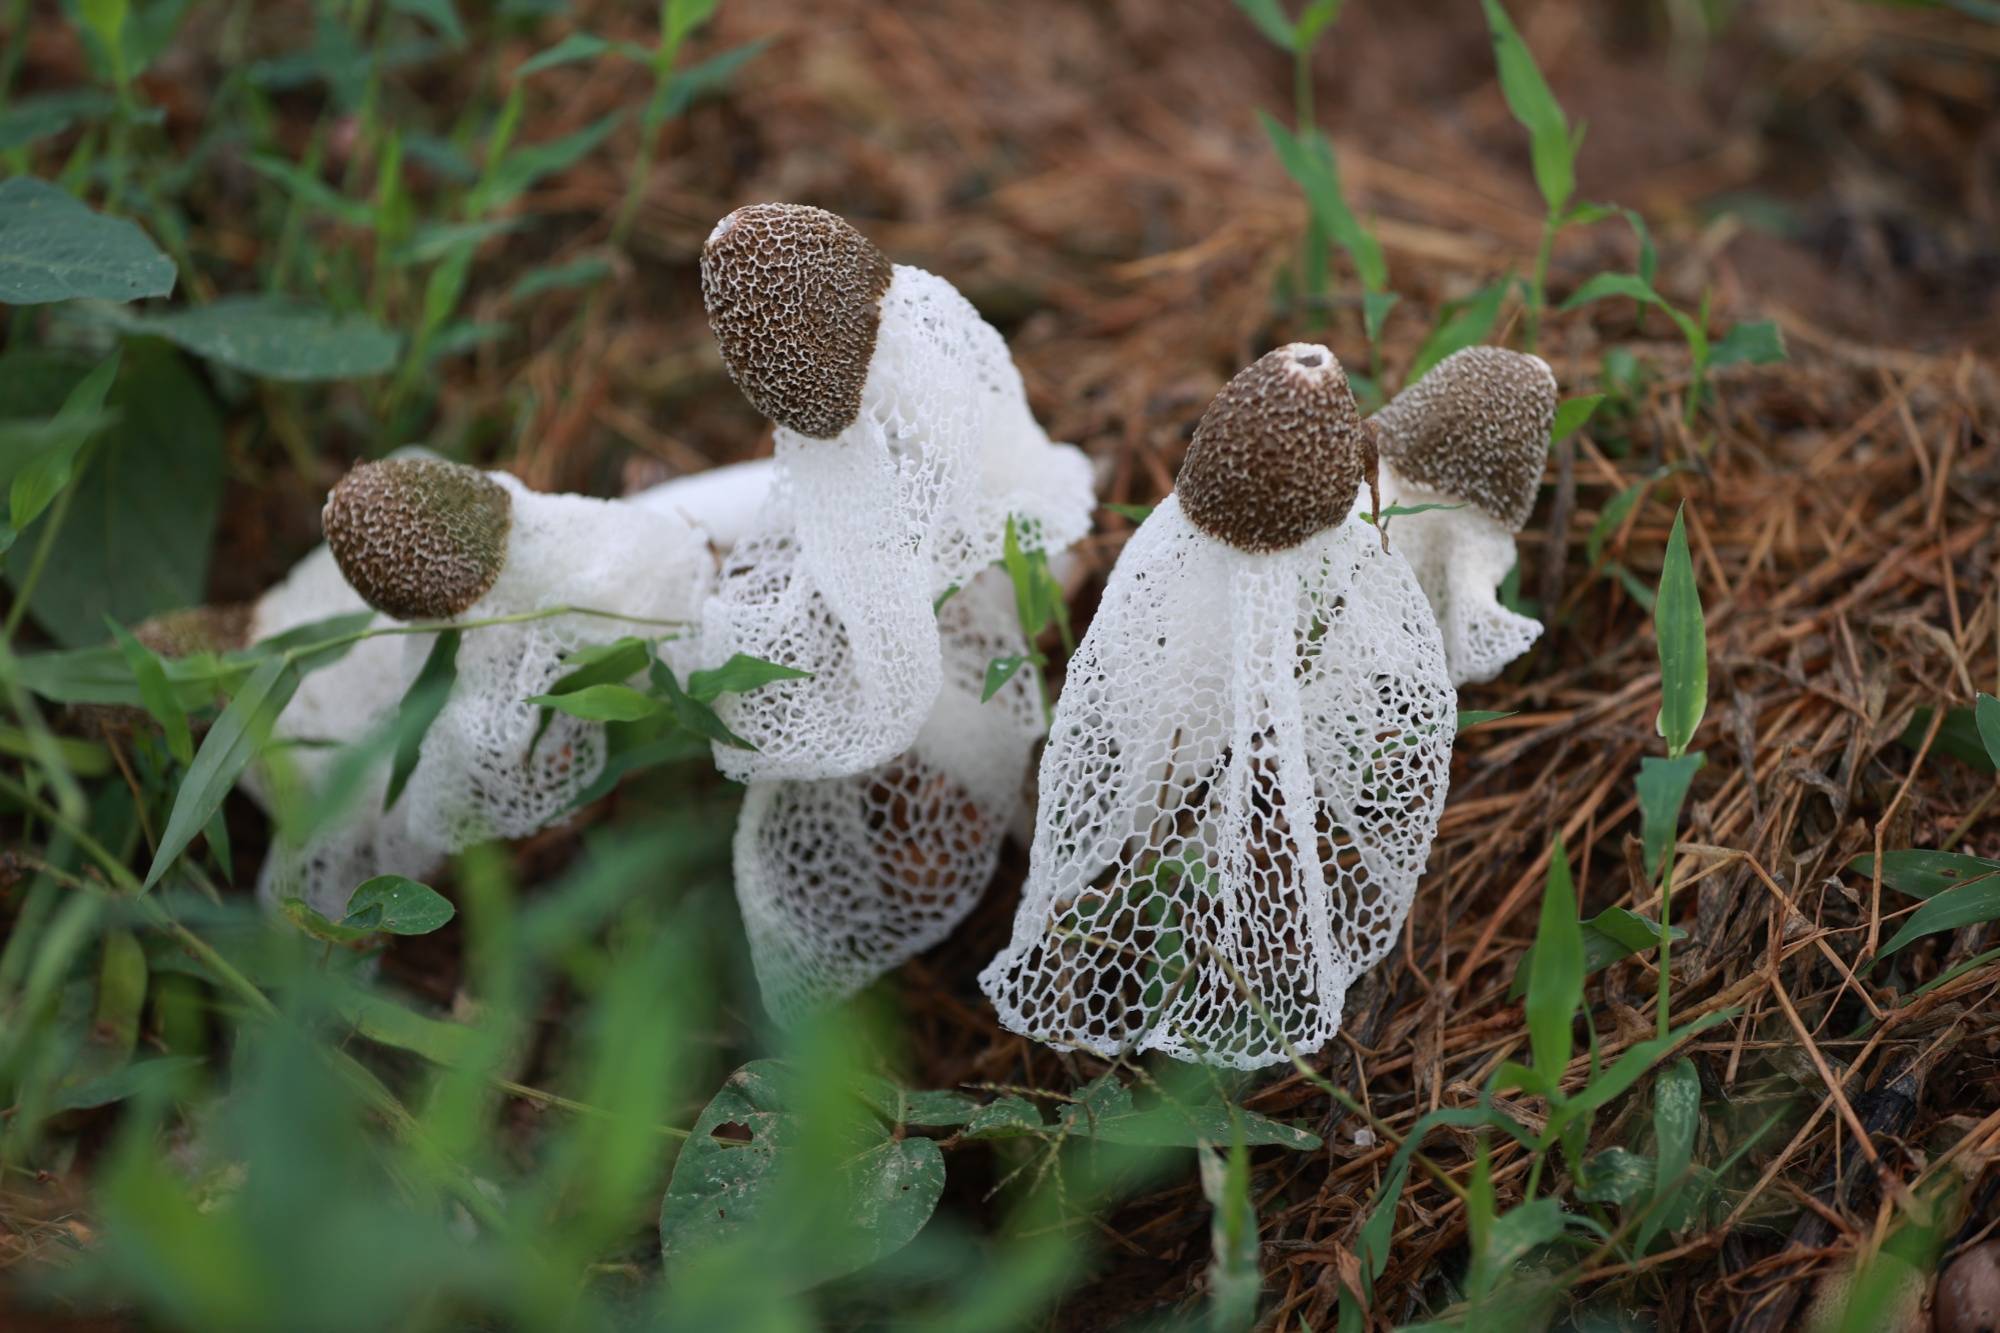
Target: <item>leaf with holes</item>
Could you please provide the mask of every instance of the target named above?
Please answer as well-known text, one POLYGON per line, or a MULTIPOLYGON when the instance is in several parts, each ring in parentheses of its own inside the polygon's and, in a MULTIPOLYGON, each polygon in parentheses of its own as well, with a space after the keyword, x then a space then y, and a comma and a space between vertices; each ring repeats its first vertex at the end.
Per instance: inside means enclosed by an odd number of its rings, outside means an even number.
MULTIPOLYGON (((735 1070, 698 1118, 676 1162, 661 1209, 660 1228, 663 1257, 669 1271, 715 1246, 753 1239, 761 1247, 783 1234, 791 1219, 782 1211, 790 1188, 784 1178, 790 1157, 807 1134, 785 1103, 784 1070, 778 1062, 758 1059, 735 1070)), ((808 1287, 856 1271, 906 1246, 928 1222, 943 1191, 944 1163, 936 1141, 921 1137, 896 1138, 894 1127, 871 1118, 868 1138, 849 1147, 838 1172, 815 1183, 838 1200, 848 1225, 836 1234, 791 1238, 809 1244, 813 1265, 771 1274, 772 1280, 790 1287, 808 1287)))

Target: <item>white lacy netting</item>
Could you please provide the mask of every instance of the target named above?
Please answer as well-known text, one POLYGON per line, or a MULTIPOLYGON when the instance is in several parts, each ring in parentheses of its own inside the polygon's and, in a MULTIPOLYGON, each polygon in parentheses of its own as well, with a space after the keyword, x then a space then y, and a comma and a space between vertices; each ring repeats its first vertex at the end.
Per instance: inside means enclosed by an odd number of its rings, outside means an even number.
POLYGON ((1010 944, 979 977, 1007 1028, 1054 1045, 1109 1055, 1143 1049, 1230 1067, 1253 1068, 1318 1050, 1338 1030, 1345 988, 1390 949, 1412 900, 1446 794, 1457 706, 1432 614, 1406 564, 1382 551, 1376 530, 1354 517, 1284 552, 1248 556, 1196 530, 1170 495, 1144 523, 1121 555, 1087 635, 1070 664, 1042 764, 1031 866, 1010 944))
MULTIPOLYGON (((401 809, 381 810, 389 774, 386 763, 372 768, 345 823, 321 832, 300 849, 275 840, 260 870, 257 893, 268 906, 296 896, 322 914, 339 920, 354 889, 366 879, 385 872, 426 879, 440 864, 442 855, 410 838, 401 809)), ((322 781, 342 746, 360 739, 392 714, 401 696, 403 642, 394 636, 360 640, 339 660, 307 675, 273 727, 273 741, 285 745, 283 762, 308 792, 322 781)), ((344 580, 328 546, 321 545, 306 556, 284 580, 258 599, 248 633, 254 642, 312 622, 369 609, 344 580)), ((271 774, 254 769, 245 776, 244 787, 269 813, 274 811, 271 774)))
POLYGON ((1025 651, 1009 582, 990 571, 944 605, 938 618, 944 641, 944 684, 911 750, 874 770, 843 778, 752 783, 746 795, 735 838, 735 885, 766 1009, 786 1025, 858 992, 882 975, 944 939, 976 904, 992 877, 1001 843, 1022 802, 1028 759, 1044 725, 1031 671, 1019 671, 988 703, 979 701, 988 662, 1025 651))
MULTIPOLYGON (((1409 563, 1430 603, 1441 632, 1452 684, 1489 682, 1533 645, 1544 629, 1540 622, 1507 609, 1498 601, 1497 590, 1516 561, 1515 535, 1477 505, 1464 504, 1460 508, 1394 516, 1387 521, 1391 547, 1409 563)), ((1459 503, 1458 499, 1409 482, 1386 459, 1381 466, 1382 507, 1459 503)))
POLYGON ((898 266, 883 301, 879 334, 857 421, 833 440, 808 439, 781 427, 776 433, 777 484, 765 512, 729 558, 703 616, 703 660, 715 666, 738 652, 812 672, 812 679, 785 682, 719 701, 718 710, 732 729, 758 747, 755 752, 716 747, 717 765, 737 781, 845 776, 882 764, 910 747, 943 681, 934 602, 946 589, 964 585, 1001 555, 1007 520, 1014 518, 1023 548, 1060 551, 1088 531, 1093 496, 1089 462, 1072 446, 1051 444, 1029 412, 1022 383, 1002 338, 948 282, 920 270, 898 266))
MULTIPOLYGON (((650 637, 673 632, 658 626, 604 617, 569 615, 519 624, 465 630, 456 656, 457 678, 446 706, 430 726, 402 801, 414 837, 452 851, 485 839, 524 837, 566 817, 575 799, 602 771, 607 755, 603 725, 556 713, 536 742, 541 710, 526 702, 565 675, 564 657, 577 649, 631 635, 650 637)), ((622 502, 531 492, 509 475, 491 473, 513 496, 507 562, 491 590, 458 618, 468 622, 567 605, 653 620, 693 621, 712 584, 713 560, 703 533, 677 515, 653 512, 622 502)), ((414 681, 429 651, 427 643, 412 643, 404 653, 401 682, 414 681)), ((684 664, 691 656, 686 639, 662 646, 668 660, 684 664)))
POLYGON ((626 497, 626 503, 648 511, 674 515, 701 528, 717 550, 728 550, 748 535, 767 501, 775 479, 775 460, 761 459, 711 469, 670 480, 626 497))

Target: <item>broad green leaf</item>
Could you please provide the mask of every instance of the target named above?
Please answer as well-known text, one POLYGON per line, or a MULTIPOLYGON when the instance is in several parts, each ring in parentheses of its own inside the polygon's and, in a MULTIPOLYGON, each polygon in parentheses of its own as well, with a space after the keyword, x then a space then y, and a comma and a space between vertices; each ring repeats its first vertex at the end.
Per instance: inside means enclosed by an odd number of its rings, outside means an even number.
MULTIPOLYGON (((1973 708, 1949 708, 1932 742, 1932 753, 1941 753, 1978 770, 1991 773, 2000 767, 2000 761, 1990 755, 1973 708)), ((1914 750, 1922 747, 1936 710, 1927 705, 1916 709, 1910 723, 1898 738, 1900 743, 1914 750)))
POLYGON ((1572 1024, 1583 994, 1584 946, 1566 850, 1559 834, 1551 854, 1526 994, 1526 1014, 1535 1069, 1545 1081, 1552 1102, 1556 1097, 1556 1083, 1568 1063, 1572 1048, 1572 1024))
POLYGON ((204 739, 180 785, 163 834, 144 883, 147 889, 155 885, 187 846, 208 823, 269 734, 270 728, 299 685, 299 673, 280 656, 266 660, 240 687, 204 739))
MULTIPOLYGON (((1923 850, 1904 850, 1885 853, 1882 859, 1882 879, 1887 887, 1913 897, 1931 898, 1947 890, 1988 878, 2000 872, 2000 861, 1963 854, 1923 850)), ((1853 872, 1873 878, 1875 859, 1870 853, 1852 858, 1849 867, 1853 872)))
POLYGON ((1516 715, 1515 712, 1507 711, 1477 710, 1458 710, 1456 730, 1460 734, 1474 727, 1516 715))
POLYGON ((1673 756, 1682 754, 1693 738, 1707 707, 1708 673, 1705 621, 1685 533, 1684 511, 1678 511, 1666 550, 1654 615, 1662 682, 1662 704, 1655 724, 1673 756))
MULTIPOLYGON (((105 617, 132 625, 152 614, 202 603, 223 481, 222 424, 205 388, 172 350, 154 345, 126 349, 125 366, 108 398, 119 419, 97 438, 88 466, 74 483, 67 511, 29 605, 36 620, 66 646, 102 645, 105 617)), ((8 573, 18 586, 29 566, 47 514, 8 553, 8 573)))
POLYGON ((711 703, 724 693, 747 693, 777 682, 811 678, 812 673, 756 658, 746 654, 736 653, 719 668, 690 672, 686 686, 687 695, 702 703, 711 703))
POLYGON ((839 1170, 815 1182, 827 1202, 845 1201, 837 1213, 850 1223, 838 1232, 807 1238, 785 1234, 799 1223, 779 1211, 788 1197, 784 1179, 790 1159, 808 1136, 798 1116, 787 1108, 784 1070, 776 1061, 756 1060, 734 1071, 696 1121, 679 1155, 661 1207, 660 1228, 663 1256, 669 1275, 700 1253, 731 1242, 810 1241, 813 1267, 771 1272, 771 1281, 790 1287, 810 1286, 858 1270, 906 1246, 927 1223, 944 1189, 944 1164, 936 1141, 921 1136, 897 1137, 892 1126, 878 1123, 847 1148, 839 1170))
POLYGON ((402 339, 363 314, 343 314, 281 296, 245 295, 222 298, 210 304, 153 314, 107 309, 106 318, 124 332, 162 337, 197 355, 243 372, 269 379, 303 382, 357 378, 379 374, 394 368, 402 339))
POLYGON ((1529 131, 1534 175, 1550 215, 1560 214, 1574 191, 1574 159, 1577 145, 1561 109, 1520 34, 1498 0, 1482 0, 1493 42, 1503 97, 1516 120, 1529 131))
POLYGON ((1295 50, 1295 27, 1284 12, 1278 0, 1235 0, 1236 5, 1267 39, 1280 48, 1288 52, 1295 50))
POLYGON ((291 925, 310 938, 341 946, 359 945, 374 938, 377 933, 370 925, 356 926, 334 921, 320 913, 302 898, 286 897, 279 902, 279 910, 291 925))
POLYGON ((1551 427, 1551 438, 1553 442, 1559 442, 1578 431, 1588 422, 1605 398, 1604 393, 1577 396, 1563 400, 1557 410, 1551 427))
POLYGON ((146 711, 160 724, 170 753, 184 765, 191 763, 194 755, 191 731, 186 713, 168 680, 160 658, 116 621, 109 621, 109 626, 119 648, 131 670, 146 711))
POLYGON ((475 1058, 484 1038, 471 1026, 426 1016, 372 991, 350 986, 335 993, 333 1008, 360 1035, 373 1042, 409 1051, 442 1066, 457 1066, 475 1058))
POLYGON ((1295 137, 1294 133, 1261 109, 1257 115, 1282 165, 1304 193, 1314 219, 1348 254, 1367 291, 1383 291, 1387 281, 1386 261, 1377 240, 1355 217, 1343 196, 1336 157, 1329 142, 1309 127, 1295 137))
POLYGON ((1784 361, 1787 355, 1781 332, 1775 322, 1764 321, 1734 325, 1713 348, 1708 362, 1714 366, 1737 364, 1770 364, 1784 361))
POLYGON ((399 875, 387 874, 371 878, 354 890, 347 903, 347 913, 341 924, 351 928, 383 931, 400 935, 419 935, 433 932, 448 923, 456 913, 451 902, 424 884, 399 875))
POLYGON ((1616 1205, 1621 1208, 1629 1208, 1644 1199, 1652 1189, 1654 1170, 1650 1160, 1621 1147, 1611 1147, 1589 1157, 1579 1170, 1576 1189, 1578 1198, 1586 1202, 1616 1205))
POLYGON ((1694 1140, 1700 1124, 1701 1089, 1698 1075, 1691 1061, 1684 1055, 1659 1073, 1654 1087, 1654 1124, 1657 1147, 1657 1166, 1650 1214, 1640 1228, 1638 1247, 1643 1253, 1657 1234, 1669 1225, 1674 1213, 1673 1202, 1689 1183, 1684 1178, 1691 1163, 1694 1140))
POLYGON ((1642 819, 1642 836, 1644 865, 1649 876, 1658 877, 1663 862, 1675 839, 1686 794, 1695 775, 1705 764, 1703 752, 1691 752, 1668 758, 1643 756, 1636 784, 1642 819))
POLYGON ((1878 964, 1918 938, 2000 918, 2000 878, 1985 878, 1948 889, 1927 900, 1907 918, 1893 937, 1884 945, 1874 961, 1878 964))
POLYGON ((947 1091, 907 1090, 886 1079, 870 1079, 860 1087, 861 1096, 881 1115, 892 1124, 923 1126, 959 1126, 968 1123, 983 1109, 980 1103, 966 1094, 947 1091))
POLYGON ((447 704, 457 676, 456 658, 462 632, 448 628, 437 633, 421 669, 399 701, 395 723, 396 742, 382 809, 386 811, 395 805, 420 759, 423 737, 447 704))
POLYGON ((1035 656, 1030 654, 1011 654, 992 658, 987 665, 982 690, 981 703, 989 701, 1035 656))
POLYGON ((1437 324, 1421 346, 1407 373, 1405 388, 1415 384, 1432 368, 1454 352, 1483 342, 1491 335, 1512 280, 1510 275, 1460 301, 1449 303, 1444 307, 1437 324))
POLYGON ((1003 1139, 1045 1134, 1048 1130, 1040 1112, 1030 1101, 1017 1095, 1007 1094, 981 1108, 964 1124, 963 1137, 969 1140, 1003 1139))
POLYGON ((526 702, 584 720, 597 722, 632 721, 651 716, 661 711, 661 701, 628 686, 620 684, 594 684, 563 694, 544 694, 530 697, 526 702))
POLYGON ((62 190, 29 176, 0 181, 0 304, 25 305, 82 298, 121 302, 170 294, 177 278, 174 263, 131 221, 95 213, 62 190))
POLYGON ((1254 1325, 1262 1282, 1259 1266, 1259 1228, 1249 1189, 1248 1153, 1239 1132, 1223 1154, 1205 1146, 1197 1150, 1200 1186, 1211 1208, 1207 1327, 1211 1333, 1243 1333, 1254 1325))
POLYGON ((0 152, 11 150, 63 132, 79 119, 96 119, 109 115, 117 108, 117 100, 108 93, 93 89, 80 89, 13 100, 0 113, 0 152))
POLYGON ((1980 692, 1974 710, 1976 727, 1988 757, 1996 767, 2000 767, 2000 698, 1980 692))

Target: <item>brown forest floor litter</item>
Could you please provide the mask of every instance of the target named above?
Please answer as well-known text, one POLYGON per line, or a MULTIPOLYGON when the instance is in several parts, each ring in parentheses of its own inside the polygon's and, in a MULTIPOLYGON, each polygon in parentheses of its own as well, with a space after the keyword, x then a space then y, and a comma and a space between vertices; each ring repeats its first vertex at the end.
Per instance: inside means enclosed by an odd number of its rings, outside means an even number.
MULTIPOLYGON (((1733 1006, 1741 1015, 1691 1043, 1709 1113, 1697 1160, 1719 1161, 1766 1109, 1791 1101, 1797 1113, 1733 1175, 1730 1218, 1629 1270, 1585 1266, 1668 1329, 1787 1328, 1820 1273, 1888 1223, 1890 1211, 1829 1175, 1892 1083, 1915 1104, 1866 1149, 1906 1183, 1939 1170, 1978 1176, 2000 1157, 2000 964, 1989 963, 1914 1001, 1908 989, 1988 947, 1986 928, 1935 937, 1902 959, 1903 995, 1851 968, 1904 905, 1844 867, 1856 853, 1915 846, 2000 854, 1994 780, 1902 735, 1919 706, 1964 705, 2000 675, 2000 320, 2000 31, 1939 12, 1782 0, 1741 10, 1709 41, 1650 7, 1514 6, 1571 120, 1588 120, 1582 193, 1642 208, 1662 236, 1661 288, 1686 308, 1712 285, 1719 319, 1776 318, 1793 352, 1788 366, 1728 371, 1692 430, 1679 422, 1688 361, 1670 326, 1614 301, 1555 319, 1545 348, 1567 393, 1595 390, 1603 351, 1626 346, 1654 371, 1633 412, 1556 451, 1545 498, 1522 541, 1523 589, 1541 600, 1549 634, 1501 683, 1467 690, 1462 706, 1516 712, 1461 739, 1450 805, 1402 949, 1349 999, 1349 1031, 1319 1062, 1395 1129, 1433 1107, 1469 1104, 1490 1072, 1526 1046, 1521 1009, 1505 993, 1532 932, 1554 833, 1566 838, 1586 914, 1617 903, 1650 911, 1637 860, 1633 776, 1657 742, 1658 674, 1649 616, 1614 576, 1589 570, 1585 543, 1607 501, 1665 464, 1683 467, 1610 534, 1602 553, 1652 587, 1676 497, 1684 497, 1709 630, 1712 695, 1679 866, 1676 1019, 1733 1006), (1716 214, 1732 201, 1742 214, 1788 218, 1783 237, 1716 214)), ((1254 107, 1288 116, 1288 63, 1224 2, 728 0, 699 52, 772 37, 729 92, 669 129, 619 296, 565 338, 558 298, 517 338, 482 351, 444 386, 442 433, 517 440, 512 466, 538 487, 612 491, 768 449, 768 433, 723 377, 699 308, 694 258, 713 219, 741 202, 791 198, 843 211, 891 254, 951 277, 1009 334, 1044 422, 1100 460, 1110 501, 1148 502, 1167 490, 1195 417, 1228 374, 1277 341, 1322 336, 1352 365, 1365 359, 1352 303, 1321 329, 1272 305, 1276 273, 1295 250, 1304 211, 1257 131, 1254 107)), ((1402 302, 1388 320, 1383 362, 1394 385, 1441 304, 1530 261, 1540 225, 1523 136, 1506 114, 1475 5, 1358 3, 1332 33, 1317 64, 1319 117, 1339 148, 1349 195, 1376 222, 1402 302)), ((1297 1075, 1270 1078, 1247 1104, 1330 1131, 1322 1154, 1258 1153, 1253 1184, 1276 1328, 1327 1327, 1349 1246, 1391 1154, 1297 1075)), ((910 1020, 910 1075, 926 1086, 991 1083, 1065 1089, 1096 1070, 999 1031, 972 978, 1005 936, 1022 867, 1016 852, 974 921, 892 983, 910 1020)), ((1103 1263, 1056 1324, 1095 1329, 1196 1295, 1207 1255, 1207 1209, 1191 1173, 1103 1220, 1103 1263)), ((479 284, 495 305, 517 272, 603 243, 632 149, 631 130, 524 202, 564 244, 511 239, 481 255, 479 284)), ((327 475, 234 493, 216 597, 252 594, 313 538, 314 495, 344 464, 326 455, 327 475)), ((1397 1316, 1465 1235, 1457 1202, 1419 1173, 1406 1193, 1382 1307, 1397 1316)), ((533 133, 552 137, 644 97, 639 69, 577 66, 542 75, 533 133)), ((1604 972, 1589 992, 1604 1058, 1652 1034, 1653 971, 1631 960, 1604 972)), ((1557 298, 1595 271, 1633 266, 1630 232, 1614 221, 1566 237, 1551 280, 1557 298)), ((1106 514, 1076 612, 1081 623, 1129 525, 1106 514)), ((639 37, 643 6, 578 5, 593 31, 639 37)), ((1503 1207, 1526 1165, 1511 1144, 1493 1153, 1503 1207)), ((1426 1155, 1462 1173, 1471 1140, 1438 1133, 1426 1155)), ((409 89, 429 101, 460 96, 448 74, 409 89)), ((501 68, 562 35, 554 23, 501 68)), ((55 36, 28 63, 67 58, 55 36)), ((560 858, 564 834, 526 853, 560 858)))

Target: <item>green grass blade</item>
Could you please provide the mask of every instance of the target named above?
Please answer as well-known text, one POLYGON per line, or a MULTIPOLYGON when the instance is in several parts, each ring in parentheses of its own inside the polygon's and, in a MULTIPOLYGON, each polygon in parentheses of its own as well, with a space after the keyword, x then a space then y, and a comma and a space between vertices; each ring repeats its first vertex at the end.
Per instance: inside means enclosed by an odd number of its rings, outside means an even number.
POLYGON ((1706 710, 1708 691, 1707 641, 1702 608, 1685 532, 1684 511, 1678 511, 1669 539, 1654 614, 1662 681, 1662 702, 1656 723, 1658 733, 1666 740, 1671 754, 1682 754, 1692 740, 1706 710))
POLYGON ((300 675, 284 657, 269 657, 246 679, 208 733, 182 782, 143 887, 152 888, 208 822, 270 733, 270 729, 298 686, 300 675))
POLYGON ((1583 995, 1584 943, 1566 850, 1559 835, 1551 855, 1529 977, 1525 1006, 1535 1070, 1542 1078, 1551 1101, 1558 1098, 1557 1085, 1572 1052, 1572 1024, 1583 995))

